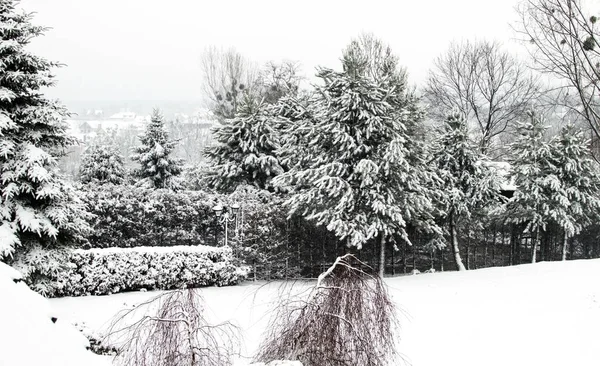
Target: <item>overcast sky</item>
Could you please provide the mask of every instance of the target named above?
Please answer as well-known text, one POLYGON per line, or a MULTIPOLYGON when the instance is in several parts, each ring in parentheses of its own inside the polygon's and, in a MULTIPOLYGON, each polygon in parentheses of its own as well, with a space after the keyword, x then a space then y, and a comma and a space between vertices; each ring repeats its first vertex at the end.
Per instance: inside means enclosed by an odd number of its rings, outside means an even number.
POLYGON ((233 47, 246 56, 258 62, 286 59, 300 61, 305 75, 311 78, 317 65, 339 68, 340 52, 352 38, 363 32, 371 32, 391 45, 408 71, 413 83, 422 82, 434 58, 445 50, 452 40, 487 38, 513 44, 514 34, 508 23, 515 20, 514 8, 518 0, 443 0, 349 1, 303 0, 288 3, 281 0, 100 0, 21 0, 21 8, 36 12, 35 23, 53 28, 46 35, 33 41, 32 50, 46 58, 64 63, 65 67, 56 71, 58 84, 48 95, 65 100, 198 100, 201 96, 200 53, 209 45, 233 47))

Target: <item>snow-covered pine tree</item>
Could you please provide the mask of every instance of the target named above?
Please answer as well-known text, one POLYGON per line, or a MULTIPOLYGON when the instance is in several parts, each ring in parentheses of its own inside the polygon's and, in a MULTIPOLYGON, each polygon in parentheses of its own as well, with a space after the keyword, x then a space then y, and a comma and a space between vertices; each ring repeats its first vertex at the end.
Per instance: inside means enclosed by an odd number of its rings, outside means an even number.
POLYGON ((540 238, 540 231, 544 231, 551 218, 553 209, 555 209, 552 199, 556 192, 560 190, 560 179, 551 171, 552 148, 550 143, 544 139, 544 135, 546 128, 543 119, 531 110, 528 114, 528 121, 517 123, 517 138, 511 145, 513 175, 517 189, 513 197, 507 204, 505 213, 507 222, 518 224, 526 224, 525 231, 533 235, 531 259, 532 263, 536 263, 536 253, 540 238))
POLYGON ((134 148, 134 154, 132 154, 131 159, 139 163, 141 167, 135 171, 133 175, 140 179, 137 184, 149 188, 163 188, 174 189, 180 187, 176 178, 182 171, 182 163, 179 159, 174 159, 171 155, 176 145, 176 141, 170 140, 165 127, 164 119, 159 109, 154 109, 151 119, 145 130, 139 137, 141 145, 134 148))
POLYGON ((272 189, 271 178, 283 173, 283 169, 275 153, 279 146, 278 131, 275 125, 278 117, 273 113, 274 108, 252 96, 246 95, 238 107, 234 118, 227 120, 213 130, 213 136, 217 144, 209 147, 204 151, 212 164, 210 183, 215 189, 229 191, 241 184, 250 184, 262 189, 272 189))
POLYGON ((445 120, 443 133, 436 144, 434 155, 440 177, 443 181, 443 198, 440 202, 445 215, 450 235, 450 245, 458 271, 466 269, 461 260, 457 233, 458 226, 468 224, 474 211, 493 204, 499 204, 501 200, 499 181, 494 171, 485 164, 486 157, 480 153, 475 143, 470 140, 466 119, 455 110, 445 120))
POLYGON ((82 160, 79 171, 79 180, 83 183, 95 183, 102 184, 106 183, 115 184, 123 184, 126 175, 123 158, 115 144, 114 139, 108 134, 103 134, 96 137, 83 153, 82 160))
POLYGON ((72 188, 57 171, 57 160, 76 139, 68 135, 66 120, 68 113, 64 106, 55 101, 48 100, 41 94, 40 89, 54 85, 51 70, 60 64, 50 62, 27 51, 26 47, 32 39, 43 34, 46 29, 32 24, 32 15, 16 10, 17 0, 0 0, 0 193, 0 259, 12 256, 16 250, 25 249, 39 243, 48 246, 64 244, 81 237, 89 228, 85 220, 87 214, 72 188))
POLYGON ((560 190, 553 191, 551 217, 563 229, 563 237, 562 260, 566 260, 567 248, 567 242, 573 236, 579 233, 588 225, 598 220, 600 209, 600 176, 597 166, 591 155, 589 141, 584 136, 582 130, 577 130, 573 124, 568 124, 561 129, 560 134, 552 139, 552 163, 550 167, 550 173, 560 181, 560 190))
MULTIPOLYGON (((414 98, 407 92, 406 75, 389 49, 377 41, 364 42, 365 37, 352 42, 342 56, 343 71, 339 72, 329 69, 321 69, 317 74, 323 85, 317 87, 315 100, 310 105, 310 120, 304 120, 307 145, 303 149, 301 159, 287 172, 275 179, 276 183, 295 189, 286 203, 291 213, 297 213, 326 227, 350 246, 360 249, 368 240, 377 239, 383 249, 387 241, 399 236, 404 240, 409 241, 405 228, 408 221, 431 222, 432 203, 423 184, 432 177, 426 177, 424 149, 412 134, 424 117, 414 98)), ((282 149, 284 155, 291 155, 296 147, 289 144, 282 149)), ((380 273, 382 275, 385 250, 381 250, 380 273)))

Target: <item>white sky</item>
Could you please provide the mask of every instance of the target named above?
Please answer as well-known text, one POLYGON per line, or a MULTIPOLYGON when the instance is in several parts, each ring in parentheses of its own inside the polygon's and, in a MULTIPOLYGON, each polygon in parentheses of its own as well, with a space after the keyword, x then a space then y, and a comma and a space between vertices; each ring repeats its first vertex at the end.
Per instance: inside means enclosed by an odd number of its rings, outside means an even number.
POLYGON ((200 54, 205 47, 211 45, 234 47, 244 55, 258 62, 287 59, 299 61, 306 76, 312 77, 316 65, 338 68, 341 51, 351 39, 364 31, 371 32, 391 45, 408 71, 413 84, 423 80, 433 59, 445 50, 452 40, 485 38, 499 40, 514 48, 514 34, 509 25, 517 17, 514 8, 518 0, 445 0, 347 1, 303 0, 292 2, 271 0, 21 0, 21 8, 36 12, 35 23, 53 28, 43 37, 36 39, 31 46, 33 51, 47 58, 68 65, 56 72, 58 85, 47 93, 52 97, 68 100, 199 100, 201 92, 200 54))

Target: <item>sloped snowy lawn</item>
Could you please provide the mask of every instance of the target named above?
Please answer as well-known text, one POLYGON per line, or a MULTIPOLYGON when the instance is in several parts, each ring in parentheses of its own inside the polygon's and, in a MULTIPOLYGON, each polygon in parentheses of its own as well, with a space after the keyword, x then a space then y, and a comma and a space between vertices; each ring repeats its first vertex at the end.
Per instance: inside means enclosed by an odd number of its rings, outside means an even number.
POLYGON ((27 287, 22 281, 18 281, 21 277, 20 273, 3 263, 0 263, 0 366, 7 366, 106 366, 110 365, 110 358, 98 356, 85 349, 89 344, 86 338, 65 319, 55 313, 47 300, 27 287))
MULTIPOLYGON (((537 365, 600 365, 600 260, 581 260, 485 269, 461 273, 450 272, 388 278, 386 282, 395 301, 402 310, 401 351, 413 366, 468 365, 528 366, 537 365)), ((242 353, 249 356, 256 350, 273 304, 291 283, 276 282, 267 285, 248 283, 234 287, 201 289, 210 314, 215 321, 231 320, 242 328, 245 346, 242 353)), ((135 292, 108 296, 52 299, 51 303, 60 317, 86 323, 91 329, 101 330, 116 311, 156 296, 157 292, 135 292)), ((305 290, 309 284, 298 282, 294 291, 305 290)), ((239 364, 245 364, 247 360, 242 359, 239 364)))

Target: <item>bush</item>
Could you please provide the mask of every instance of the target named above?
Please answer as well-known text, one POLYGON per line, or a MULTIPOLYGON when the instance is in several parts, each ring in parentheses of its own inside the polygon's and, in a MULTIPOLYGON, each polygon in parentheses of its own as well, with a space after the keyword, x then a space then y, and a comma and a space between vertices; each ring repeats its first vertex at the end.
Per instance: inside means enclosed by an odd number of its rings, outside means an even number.
POLYGON ((81 187, 83 199, 93 216, 90 223, 93 229, 92 233, 88 238, 90 247, 95 248, 153 246, 165 246, 206 244, 208 238, 214 235, 215 218, 212 209, 217 203, 219 197, 207 193, 187 191, 175 192, 164 189, 155 190, 123 185, 85 185, 81 187))
POLYGON ((29 253, 18 258, 14 266, 24 274, 27 282, 37 291, 48 297, 94 295, 103 295, 126 291, 145 289, 152 290, 160 290, 217 285, 235 285, 247 277, 247 269, 234 266, 231 248, 218 248, 202 246, 190 247, 153 248, 143 247, 123 249, 119 248, 83 250, 65 250, 58 254, 53 251, 42 250, 29 253), (61 262, 52 264, 46 260, 60 258, 61 262))

